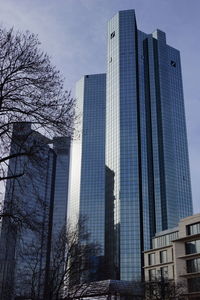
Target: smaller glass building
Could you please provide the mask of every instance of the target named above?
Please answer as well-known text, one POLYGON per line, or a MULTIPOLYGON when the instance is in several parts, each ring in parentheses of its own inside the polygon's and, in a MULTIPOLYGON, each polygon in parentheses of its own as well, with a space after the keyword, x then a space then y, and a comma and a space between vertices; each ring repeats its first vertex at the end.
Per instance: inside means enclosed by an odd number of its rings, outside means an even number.
POLYGON ((105 110, 106 88, 106 74, 96 74, 94 75, 86 75, 76 84, 77 113, 79 117, 77 133, 79 137, 72 142, 70 170, 69 199, 69 204, 68 213, 69 219, 73 222, 80 216, 86 217, 87 221, 87 227, 90 234, 91 241, 100 244, 102 256, 104 253, 104 242, 105 220, 105 134, 105 110))
POLYGON ((2 218, 2 223, 0 229, 0 299, 9 300, 13 298, 13 294, 16 296, 30 298, 34 291, 40 299, 43 295, 44 289, 44 281, 45 273, 49 268, 52 244, 66 222, 67 208, 67 198, 69 167, 69 157, 70 139, 66 137, 55 138, 51 140, 31 128, 31 123, 16 123, 14 126, 10 154, 20 154, 20 152, 30 153, 33 155, 15 155, 9 162, 8 175, 25 174, 16 179, 7 180, 2 211, 6 214, 10 214, 13 218, 8 217, 2 218), (35 284, 32 286, 34 280, 35 284))

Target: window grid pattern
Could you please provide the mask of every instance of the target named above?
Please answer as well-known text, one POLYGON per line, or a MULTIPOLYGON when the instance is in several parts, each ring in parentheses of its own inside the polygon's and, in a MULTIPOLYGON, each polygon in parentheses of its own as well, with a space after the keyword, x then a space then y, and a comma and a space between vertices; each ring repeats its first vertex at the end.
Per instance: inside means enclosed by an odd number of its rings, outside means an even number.
POLYGON ((153 248, 157 248, 164 247, 170 245, 172 241, 178 238, 178 231, 168 234, 157 237, 156 236, 153 240, 153 248))
POLYGON ((147 123, 147 133, 148 143, 147 147, 149 172, 148 180, 150 193, 149 196, 150 205, 151 209, 150 214, 151 235, 154 235, 155 231, 158 232, 162 230, 162 208, 161 197, 160 159, 159 135, 158 120, 157 89, 156 82, 155 58, 154 55, 154 45, 152 36, 148 36, 148 38, 146 41, 145 53, 146 73, 148 72, 146 80, 146 101, 147 123))
MULTIPOLYGON (((120 12, 111 19, 108 24, 107 84, 106 123, 106 164, 114 175, 114 195, 115 203, 114 208, 115 230, 115 261, 119 276, 117 278, 128 280, 139 280, 142 272, 141 267, 142 262, 141 251, 148 249, 150 245, 150 239, 157 232, 176 226, 180 218, 185 217, 192 214, 190 178, 188 164, 187 143, 186 139, 185 122, 179 52, 166 44, 165 32, 158 30, 150 36, 136 29, 134 10, 120 12), (183 141, 182 149, 180 143, 176 145, 177 136, 180 129, 180 124, 184 125, 180 136, 183 141), (183 178, 186 184, 183 189, 183 178), (181 151, 181 158, 177 157, 181 151)), ((165 238, 161 238, 155 243, 160 244, 170 243, 176 236, 170 235, 165 238)))
POLYGON ((169 86, 171 103, 172 119, 172 124, 174 147, 174 155, 175 159, 174 162, 176 189, 176 195, 178 211, 178 215, 180 219, 184 218, 185 216, 192 215, 193 213, 192 201, 190 176, 189 161, 187 139, 184 102, 183 89, 182 83, 181 68, 180 55, 179 51, 167 45, 168 57, 169 86), (176 65, 174 67, 170 64, 170 60, 174 61, 176 65))
POLYGON ((68 213, 71 220, 76 220, 78 216, 85 216, 87 219, 87 227, 90 234, 90 238, 92 242, 97 242, 101 247, 102 255, 104 251, 105 211, 105 205, 104 201, 105 195, 105 114, 106 84, 106 74, 98 74, 96 75, 86 75, 77 83, 76 92, 76 97, 78 102, 77 109, 80 116, 79 128, 80 138, 81 139, 73 141, 72 145, 71 164, 71 170, 69 198, 69 208, 68 213))
POLYGON ((107 96, 107 114, 106 125, 107 129, 106 138, 106 164, 115 174, 115 200, 116 198, 115 219, 116 228, 118 231, 118 247, 119 251, 116 255, 117 266, 120 271, 120 279, 125 280, 130 280, 139 279, 141 272, 141 254, 140 225, 137 231, 133 229, 140 224, 139 180, 138 167, 138 136, 137 97, 136 58, 134 54, 136 47, 134 16, 134 11, 127 11, 125 12, 120 12, 109 22, 108 29, 108 37, 115 30, 115 37, 108 41, 108 63, 107 96), (112 62, 110 63, 110 57, 112 57, 112 62))

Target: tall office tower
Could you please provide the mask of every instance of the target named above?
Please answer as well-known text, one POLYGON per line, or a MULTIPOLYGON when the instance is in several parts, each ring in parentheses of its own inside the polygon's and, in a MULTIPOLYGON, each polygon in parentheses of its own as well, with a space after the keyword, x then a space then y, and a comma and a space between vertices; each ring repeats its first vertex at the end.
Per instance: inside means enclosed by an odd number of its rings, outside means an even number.
POLYGON ((69 157, 69 152, 70 140, 64 137, 56 138, 53 141, 48 139, 38 132, 33 130, 30 123, 18 123, 14 125, 10 153, 14 157, 9 161, 8 176, 14 176, 14 178, 7 181, 3 207, 3 219, 0 234, 0 299, 9 300, 15 295, 16 296, 31 298, 34 292, 36 297, 40 298, 43 296, 44 282, 48 268, 50 267, 51 246, 55 236, 65 223, 66 219, 68 179, 69 157), (20 153, 27 153, 27 155, 20 155, 20 153), (49 145, 53 143, 53 148, 49 145), (16 177, 21 174, 22 176, 16 177))
POLYGON ((34 280, 34 275, 37 279, 37 285, 38 296, 41 295, 41 284, 43 273, 45 266, 45 256, 47 252, 47 246, 48 214, 48 210, 51 197, 51 184, 52 180, 51 176, 53 165, 53 153, 49 147, 49 140, 37 132, 32 130, 30 123, 15 123, 13 130, 10 153, 13 158, 9 160, 8 175, 15 177, 7 181, 3 209, 3 214, 14 217, 3 217, 0 239, 0 266, 1 270, 0 285, 0 299, 12 299, 13 295, 24 296, 28 297, 34 280), (20 153, 27 153, 27 155, 20 155, 20 153), (33 275, 34 266, 35 270, 33 275))
MULTIPOLYGON (((49 298, 49 281, 51 280, 49 276, 53 269, 55 272, 55 265, 52 266, 52 262, 55 263, 55 257, 57 254, 60 260, 59 267, 56 271, 62 273, 64 269, 64 253, 56 253, 57 245, 61 240, 66 231, 67 219, 68 195, 69 173, 70 151, 71 137, 54 137, 52 141, 53 147, 54 148, 50 150, 53 156, 53 160, 50 160, 49 163, 48 168, 50 168, 50 172, 52 180, 47 186, 47 189, 51 189, 50 199, 49 206, 48 226, 47 249, 45 259, 46 260, 45 267, 44 298, 49 298)), ((63 280, 57 277, 57 284, 63 280)))
POLYGON ((67 220, 67 216, 68 194, 69 173, 70 153, 70 147, 71 141, 70 137, 55 137, 52 142, 53 144, 53 152, 55 153, 56 159, 54 177, 55 182, 54 185, 54 195, 53 208, 52 231, 52 238, 56 237, 65 225, 67 220))
POLYGON ((146 34, 137 29, 135 14, 134 10, 119 11, 108 23, 107 83, 106 118, 106 165, 111 175, 109 181, 113 187, 107 188, 106 203, 115 203, 109 206, 114 208, 114 227, 111 231, 115 232, 115 242, 109 241, 108 249, 114 250, 112 271, 114 272, 113 277, 123 280, 139 280, 142 275, 141 267, 143 264, 142 251, 150 247, 150 239, 156 232, 176 226, 180 219, 192 214, 192 203, 185 118, 180 58, 179 51, 166 44, 166 37, 164 32, 157 30, 151 34, 146 34))
POLYGON ((91 241, 97 243, 101 246, 102 252, 100 256, 104 254, 105 206, 104 197, 105 199, 105 114, 106 84, 106 74, 98 74, 96 75, 87 75, 78 81, 76 87, 77 111, 80 118, 78 132, 80 137, 72 142, 71 151, 70 176, 69 193, 69 206, 68 213, 70 220, 77 220, 77 217, 82 216, 87 218, 87 227, 90 234, 91 241))

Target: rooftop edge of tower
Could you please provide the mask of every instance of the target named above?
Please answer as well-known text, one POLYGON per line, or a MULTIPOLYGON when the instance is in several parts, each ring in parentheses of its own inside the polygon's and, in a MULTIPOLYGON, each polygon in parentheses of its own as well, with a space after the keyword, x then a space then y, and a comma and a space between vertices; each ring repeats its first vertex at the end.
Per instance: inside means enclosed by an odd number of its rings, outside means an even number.
MULTIPOLYGON (((116 13, 109 19, 108 23, 114 18, 118 16, 120 17, 121 16, 125 16, 129 15, 130 17, 131 15, 135 18, 134 19, 136 23, 136 16, 135 9, 129 9, 125 10, 120 10, 116 13)), ((163 31, 159 29, 154 30, 151 34, 150 32, 150 34, 153 38, 161 40, 166 43, 166 33, 163 31)))
POLYGON ((159 29, 157 29, 153 32, 152 33, 153 38, 161 40, 166 43, 166 33, 159 29))
POLYGON ((112 16, 109 20, 108 23, 110 21, 117 16, 128 15, 132 15, 134 18, 136 22, 136 18, 135 9, 128 9, 126 10, 121 10, 116 13, 113 15, 112 16))

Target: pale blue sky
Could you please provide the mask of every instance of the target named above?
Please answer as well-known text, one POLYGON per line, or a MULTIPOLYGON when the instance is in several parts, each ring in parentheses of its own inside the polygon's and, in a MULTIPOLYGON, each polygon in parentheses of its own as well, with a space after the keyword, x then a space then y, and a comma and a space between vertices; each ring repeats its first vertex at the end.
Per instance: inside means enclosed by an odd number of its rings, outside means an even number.
POLYGON ((76 81, 85 74, 106 72, 106 28, 107 20, 111 18, 118 10, 129 9, 135 9, 136 12, 138 28, 145 32, 150 33, 158 28, 166 32, 168 44, 180 50, 181 52, 183 77, 185 101, 187 123, 193 197, 194 207, 194 212, 200 212, 200 141, 199 137, 200 125, 200 50, 200 20, 199 16, 200 8, 200 0, 83 0, 0 0, 0 24, 10 27, 14 25, 15 29, 29 30, 38 34, 44 50, 48 52, 52 58, 53 62, 61 71, 66 79, 66 88, 73 90, 76 81))

